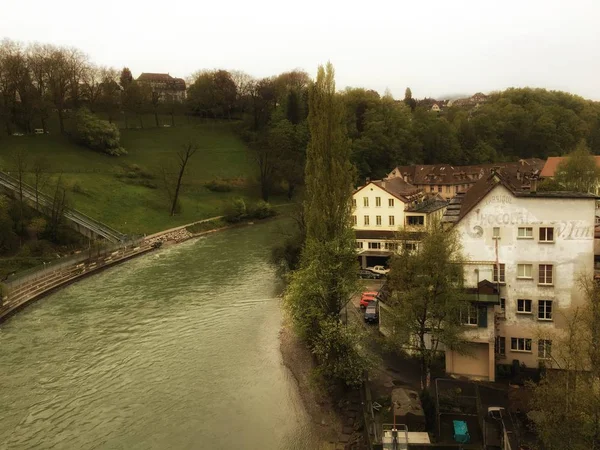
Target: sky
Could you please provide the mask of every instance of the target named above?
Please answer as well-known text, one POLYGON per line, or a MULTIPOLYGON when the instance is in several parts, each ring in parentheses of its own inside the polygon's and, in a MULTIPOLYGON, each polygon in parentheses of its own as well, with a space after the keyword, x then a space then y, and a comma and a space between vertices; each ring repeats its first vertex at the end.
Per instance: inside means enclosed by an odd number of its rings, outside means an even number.
POLYGON ((225 1, 185 0, 170 2, 151 0, 106 0, 99 2, 76 0, 3 0, 0 12, 0 37, 29 43, 34 41, 80 48, 96 64, 121 68, 128 65, 135 77, 142 72, 161 72, 184 78, 199 69, 239 69, 259 78, 299 68, 315 76, 318 65, 331 61, 336 69, 336 88, 363 87, 383 92, 388 88, 396 98, 403 98, 406 86, 410 87, 415 98, 439 98, 527 86, 568 91, 595 100, 600 100, 600 0, 430 0, 360 1, 306 0, 302 2, 287 2, 280 0, 229 0, 225 1))

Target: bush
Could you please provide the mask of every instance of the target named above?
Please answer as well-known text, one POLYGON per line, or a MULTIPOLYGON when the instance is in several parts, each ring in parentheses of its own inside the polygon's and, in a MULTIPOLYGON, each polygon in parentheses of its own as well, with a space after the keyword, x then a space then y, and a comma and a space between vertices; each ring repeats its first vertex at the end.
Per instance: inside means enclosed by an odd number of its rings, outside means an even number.
POLYGON ((209 190, 213 192, 229 192, 232 190, 232 186, 226 181, 221 179, 216 179, 208 182, 203 185, 209 190))
POLYGON ((224 220, 229 223, 238 223, 249 217, 245 201, 241 198, 236 198, 230 203, 226 206, 224 213, 224 220))
POLYGON ((248 213, 249 217, 257 219, 263 219, 273 217, 276 213, 272 206, 266 202, 261 200, 251 207, 248 213))
POLYGON ((75 119, 75 129, 72 135, 78 143, 87 147, 93 150, 99 151, 114 156, 119 156, 127 153, 124 148, 120 146, 120 132, 116 125, 100 119, 93 114, 86 108, 80 108, 76 114, 75 119))

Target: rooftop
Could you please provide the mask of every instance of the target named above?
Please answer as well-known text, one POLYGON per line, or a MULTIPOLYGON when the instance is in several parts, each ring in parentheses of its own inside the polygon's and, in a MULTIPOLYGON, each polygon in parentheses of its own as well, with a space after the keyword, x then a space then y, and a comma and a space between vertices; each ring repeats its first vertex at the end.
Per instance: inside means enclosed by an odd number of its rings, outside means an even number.
MULTIPOLYGON (((559 164, 565 161, 567 157, 548 157, 548 158, 541 171, 540 176, 543 177, 553 177, 555 174, 559 164)), ((596 166, 600 168, 600 156, 594 156, 596 162, 596 166)))
POLYGON ((451 223, 457 223, 495 187, 500 184, 510 191, 513 196, 523 198, 558 198, 581 199, 593 199, 598 198, 592 194, 568 191, 531 191, 529 185, 524 186, 524 180, 515 177, 515 174, 507 170, 500 169, 494 171, 489 175, 480 179, 465 193, 459 193, 451 200, 442 219, 442 222, 451 223))

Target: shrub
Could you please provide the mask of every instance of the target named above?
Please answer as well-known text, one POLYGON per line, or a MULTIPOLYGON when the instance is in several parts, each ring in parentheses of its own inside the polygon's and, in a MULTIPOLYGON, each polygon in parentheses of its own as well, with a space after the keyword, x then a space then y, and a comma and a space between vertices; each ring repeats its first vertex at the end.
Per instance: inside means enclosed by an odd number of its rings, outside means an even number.
POLYGON ((113 156, 119 156, 127 153, 124 148, 120 146, 120 132, 116 125, 100 119, 93 114, 86 108, 80 108, 75 116, 75 128, 73 136, 77 142, 93 150, 100 151, 113 156))
POLYGON ((209 190, 213 192, 229 192, 232 190, 232 186, 227 181, 220 179, 216 179, 208 182, 203 185, 209 190))
POLYGON ((224 220, 229 223, 238 223, 242 221, 248 217, 248 213, 245 201, 241 198, 236 198, 230 203, 226 207, 224 213, 224 220))
POLYGON ((258 220, 273 217, 276 213, 272 206, 268 203, 261 200, 251 207, 248 212, 248 216, 251 218, 260 219, 258 220))

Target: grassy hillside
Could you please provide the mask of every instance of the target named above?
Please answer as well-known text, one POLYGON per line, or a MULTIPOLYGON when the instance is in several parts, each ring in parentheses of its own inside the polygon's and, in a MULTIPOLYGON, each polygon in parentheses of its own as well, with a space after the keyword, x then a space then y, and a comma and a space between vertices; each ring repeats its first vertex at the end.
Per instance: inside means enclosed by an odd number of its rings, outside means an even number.
MULTIPOLYGON (((61 174, 69 190, 70 205, 83 212, 104 222, 125 233, 149 233, 221 214, 224 204, 234 196, 256 197, 256 189, 252 186, 256 170, 247 148, 232 132, 227 123, 205 123, 201 124, 177 126, 173 128, 150 128, 134 130, 122 130, 122 142, 129 154, 125 156, 113 157, 89 150, 72 143, 66 138, 57 134, 11 137, 0 137, 0 170, 10 171, 14 169, 11 155, 18 147, 26 150, 30 164, 39 155, 45 155, 49 162, 48 170, 52 172, 54 180, 61 174), (161 166, 176 165, 175 154, 182 144, 191 138, 201 148, 189 162, 181 197, 182 213, 174 218, 168 216, 168 201, 161 177, 147 178, 158 173, 161 166), (204 183, 216 178, 236 179, 238 186, 231 193, 214 193, 205 188, 204 183), (147 187, 141 184, 154 185, 158 188, 147 187)), ((46 191, 51 190, 51 186, 46 186, 46 191)), ((179 118, 182 124, 186 118, 179 118)))

